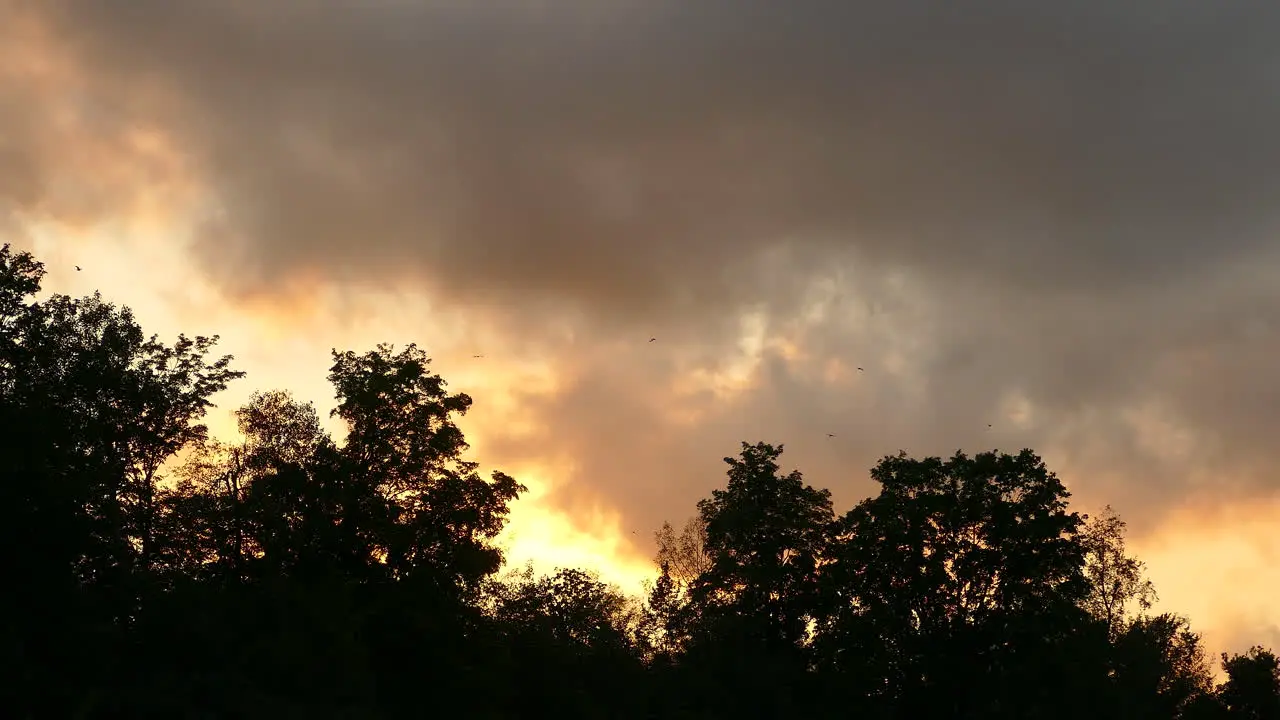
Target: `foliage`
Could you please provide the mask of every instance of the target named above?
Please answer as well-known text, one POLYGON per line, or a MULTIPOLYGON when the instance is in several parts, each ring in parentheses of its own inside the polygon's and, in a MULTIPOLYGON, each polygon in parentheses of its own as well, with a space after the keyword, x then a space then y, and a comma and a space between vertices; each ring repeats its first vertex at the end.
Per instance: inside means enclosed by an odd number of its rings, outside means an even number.
POLYGON ((236 414, 240 439, 212 440, 202 420, 216 394, 241 375, 226 357, 211 356, 217 338, 179 336, 171 345, 145 334, 130 312, 97 296, 38 298, 44 270, 32 256, 0 250, 0 538, 6 574, 0 700, 12 717, 418 717, 449 708, 475 717, 690 718, 1280 718, 1280 659, 1262 646, 1221 658, 1224 681, 1215 684, 1201 640, 1184 617, 1150 613, 1156 595, 1140 561, 1126 554, 1124 522, 1110 509, 1090 520, 1071 510, 1067 489, 1032 451, 920 458, 885 456, 870 473, 878 491, 838 517, 828 493, 781 469, 782 446, 743 443, 723 480, 679 532, 667 523, 655 534, 657 576, 644 598, 634 598, 585 571, 565 567, 543 576, 528 568, 499 575, 504 557, 495 542, 524 487, 500 471, 483 478, 457 423, 473 400, 449 390, 418 346, 334 352, 329 375, 345 434, 331 438, 314 406, 280 391, 256 392, 236 414))
POLYGON ((1129 618, 1130 607, 1135 606, 1140 614, 1148 612, 1157 598, 1152 582, 1144 577, 1144 563, 1126 555, 1124 533, 1126 524, 1108 505, 1101 514, 1088 520, 1081 536, 1086 555, 1085 574, 1089 581, 1089 592, 1082 604, 1091 614, 1105 622, 1110 632, 1117 632, 1129 618))
POLYGON ((658 548, 655 562, 658 566, 667 565, 670 578, 683 589, 688 589, 696 579, 712 568, 712 557, 707 546, 707 527, 701 516, 690 517, 678 536, 668 521, 654 535, 658 548))

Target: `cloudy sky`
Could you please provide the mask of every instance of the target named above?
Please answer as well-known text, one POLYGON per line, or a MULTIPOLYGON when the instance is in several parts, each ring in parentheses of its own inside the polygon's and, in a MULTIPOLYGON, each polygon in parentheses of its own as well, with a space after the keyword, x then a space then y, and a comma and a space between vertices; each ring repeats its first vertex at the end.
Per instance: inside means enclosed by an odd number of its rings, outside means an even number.
POLYGON ((847 507, 873 491, 866 470, 883 454, 1034 447, 1068 483, 1083 511, 1111 503, 1131 523, 1132 543, 1149 564, 1166 606, 1188 613, 1217 649, 1280 640, 1279 586, 1280 322, 1280 4, 1178 0, 977 1, 535 0, 0 0, 0 235, 47 261, 50 289, 78 294, 100 288, 160 333, 218 333, 250 377, 220 399, 227 412, 258 388, 287 388, 329 410, 328 350, 417 341, 436 358, 436 369, 477 402, 465 425, 478 460, 530 483, 508 536, 513 560, 592 565, 628 588, 647 572, 654 526, 688 518, 743 440, 785 443, 785 460, 847 507))

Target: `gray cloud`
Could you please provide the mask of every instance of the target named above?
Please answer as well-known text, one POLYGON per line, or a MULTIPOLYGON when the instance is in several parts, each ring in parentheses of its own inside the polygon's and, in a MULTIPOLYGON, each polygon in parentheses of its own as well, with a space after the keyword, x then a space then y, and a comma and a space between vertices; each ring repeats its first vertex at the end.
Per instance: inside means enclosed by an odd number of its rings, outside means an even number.
POLYGON ((1036 448, 1069 481, 1086 511, 1110 502, 1122 511, 1136 534, 1150 531, 1179 502, 1197 492, 1226 502, 1274 490, 1274 433, 1280 426, 1280 380, 1266 368, 1280 350, 1280 337, 1272 329, 1280 319, 1280 288, 1247 296, 1213 286, 1240 277, 1229 273, 1196 286, 1206 294, 1163 292, 1122 305, 1091 297, 1011 298, 998 287, 981 296, 974 288, 917 290, 897 301, 883 288, 891 309, 873 318, 859 300, 844 299, 841 313, 803 329, 787 328, 788 317, 773 317, 771 331, 797 339, 809 358, 790 363, 776 351, 765 351, 754 390, 725 403, 707 393, 674 399, 662 391, 663 380, 681 375, 678 350, 637 361, 606 355, 591 359, 573 375, 583 379, 561 394, 528 400, 545 422, 544 435, 490 448, 500 456, 530 456, 554 445, 578 462, 577 483, 564 489, 560 502, 570 507, 602 501, 624 510, 629 522, 645 527, 693 513, 693 504, 722 482, 721 455, 734 454, 741 439, 786 443, 788 465, 803 469, 812 484, 833 488, 838 506, 847 507, 873 492, 865 471, 883 455, 903 449, 914 454, 949 454, 955 450, 1036 448), (866 368, 847 385, 833 388, 823 377, 823 362, 831 357, 866 368), (1003 402, 1011 395, 1025 398, 1032 411, 1024 423, 1008 416, 1003 402), (674 425, 666 418, 683 409, 706 413, 689 425, 674 425), (1148 440, 1152 421, 1173 427, 1172 437, 1148 440), (901 374, 895 371, 894 356, 907 362, 901 374), (1135 419, 1130 411, 1152 411, 1135 419))
MULTIPOLYGON (((736 0, 507 3, 53 1, 45 11, 59 45, 87 78, 76 101, 115 123, 152 123, 172 132, 217 200, 198 246, 207 267, 233 293, 269 292, 283 277, 312 270, 349 283, 422 282, 451 302, 499 308, 516 325, 537 332, 539 312, 572 313, 601 338, 661 334, 670 350, 578 362, 581 383, 539 409, 584 459, 580 482, 648 522, 678 489, 697 483, 672 467, 710 468, 742 438, 794 439, 797 465, 835 481, 899 446, 937 452, 984 445, 1058 447, 1088 492, 1163 502, 1190 481, 1192 467, 1157 467, 1118 413, 1158 397, 1173 420, 1194 430, 1199 462, 1263 489, 1280 383, 1267 364, 1277 347, 1276 199, 1280 188, 1278 8, 1256 3, 1142 2, 848 2, 736 0), (846 357, 895 343, 915 375, 893 380, 848 402, 799 369, 769 363, 758 392, 693 429, 668 430, 644 392, 677 372, 674 357, 711 357, 730 343, 741 311, 762 304, 776 329, 795 319, 811 284, 836 268, 848 268, 847 309, 886 305, 869 329, 831 321, 805 331, 805 347, 816 356, 846 357), (996 436, 984 432, 1002 394, 1017 390, 1036 407, 1035 425, 996 436), (878 283, 890 272, 911 278, 914 294, 893 298, 878 283), (829 426, 855 441, 821 445, 829 426), (644 438, 622 440, 623 428, 647 424, 644 438)), ((0 201, 39 206, 50 187, 34 180, 68 148, 21 140, 53 99, 23 105, 17 83, 0 84, 0 133, 19 137, 0 152, 46 152, 0 166, 0 201)))
POLYGON ((1263 208, 1276 193, 1280 146, 1269 141, 1280 107, 1271 30, 1280 25, 1280 9, 1204 9, 1197 3, 981 3, 961 9, 945 3, 632 3, 593 13, 571 0, 517 12, 513 3, 429 4, 134 2, 123 4, 65 1, 64 18, 91 68, 111 69, 123 85, 148 77, 180 96, 182 112, 168 125, 189 136, 231 213, 232 236, 251 246, 258 272, 227 274, 252 283, 307 262, 424 273, 458 291, 532 293, 604 302, 607 310, 667 308, 680 293, 697 303, 736 294, 730 284, 709 279, 729 261, 782 241, 810 243, 837 251, 851 246, 886 262, 970 270, 994 281, 1106 291, 1110 286, 1186 273, 1269 240, 1263 208))

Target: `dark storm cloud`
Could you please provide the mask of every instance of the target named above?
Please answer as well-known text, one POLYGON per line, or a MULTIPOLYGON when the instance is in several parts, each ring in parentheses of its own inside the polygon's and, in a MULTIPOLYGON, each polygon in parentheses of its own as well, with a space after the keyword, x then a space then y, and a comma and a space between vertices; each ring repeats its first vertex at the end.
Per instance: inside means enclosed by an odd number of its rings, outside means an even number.
POLYGON ((86 64, 121 83, 160 82, 180 98, 180 111, 166 119, 202 159, 228 214, 210 233, 209 263, 230 281, 262 284, 301 265, 333 266, 356 276, 400 272, 424 276, 458 294, 544 295, 615 312, 684 308, 748 294, 725 269, 777 242, 804 242, 838 252, 848 247, 885 262, 980 274, 992 282, 1099 290, 1180 276, 1269 240, 1267 209, 1277 193, 1280 145, 1271 138, 1280 116, 1274 36, 1280 11, 1259 4, 1129 3, 762 2, 472 3, 349 2, 214 3, 191 0, 115 3, 62 0, 61 24, 86 64), (232 265, 214 238, 240 244, 232 265))
MULTIPOLYGON (((43 11, 61 48, 87 78, 76 101, 110 118, 160 125, 174 135, 221 206, 204 225, 200 250, 208 269, 235 292, 268 293, 291 274, 316 273, 350 283, 423 281, 447 301, 485 303, 536 329, 536 312, 574 313, 600 333, 660 334, 670 346, 722 345, 743 308, 762 302, 777 328, 797 313, 810 280, 849 266, 849 303, 862 307, 889 271, 914 278, 913 304, 885 310, 873 331, 821 326, 804 337, 812 353, 848 356, 902 335, 922 339, 902 349, 915 375, 889 381, 861 406, 777 365, 730 423, 654 436, 623 451, 605 430, 609 411, 661 422, 658 410, 632 397, 662 361, 627 358, 582 364, 581 382, 540 409, 584 455, 584 482, 595 476, 612 499, 638 503, 679 483, 654 464, 692 432, 709 439, 822 436, 840 422, 862 444, 827 458, 865 464, 901 446, 939 452, 988 439, 967 429, 986 424, 1002 394, 1019 390, 1037 407, 1038 424, 997 444, 1072 447, 1074 466, 1106 468, 1135 487, 1179 488, 1189 468, 1154 471, 1119 412, 1159 397, 1163 412, 1196 432, 1204 457, 1257 486, 1279 422, 1280 379, 1266 369, 1280 312, 1274 267, 1280 175, 1279 6, 1238 2, 847 2, 735 0, 507 3, 94 1, 51 0, 43 11)), ((11 202, 37 204, 38 159, 0 168, 0 189, 11 202)), ((0 116, 0 133, 31 127, 45 100, 0 116)), ((19 93, 0 85, 0 102, 19 93)))

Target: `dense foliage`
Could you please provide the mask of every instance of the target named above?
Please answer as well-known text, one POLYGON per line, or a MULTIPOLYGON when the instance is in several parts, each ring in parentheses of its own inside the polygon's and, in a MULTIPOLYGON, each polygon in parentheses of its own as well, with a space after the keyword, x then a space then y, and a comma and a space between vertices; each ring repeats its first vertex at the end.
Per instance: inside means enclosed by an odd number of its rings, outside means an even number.
POLYGON ((242 439, 230 445, 213 440, 200 422, 214 395, 240 376, 227 357, 211 356, 216 338, 179 338, 171 345, 145 335, 128 311, 95 297, 38 299, 43 267, 6 246, 0 253, 0 509, 6 582, 3 657, 5 717, 397 718, 401 717, 772 718, 1280 718, 1280 661, 1264 647, 1221 659, 1222 681, 1215 680, 1199 638, 1180 616, 1150 614, 1154 590, 1124 546, 1124 523, 1110 511, 1091 519, 1070 510, 1068 491, 1031 451, 922 458, 887 456, 871 472, 880 492, 838 515, 829 494, 780 469, 781 446, 745 443, 728 464, 727 480, 678 532, 668 523, 656 534, 658 575, 645 598, 631 598, 581 570, 502 572, 503 558, 494 542, 523 486, 502 472, 482 477, 454 420, 469 410, 472 398, 450 392, 417 346, 334 353, 330 375, 346 437, 330 438, 312 406, 281 392, 258 393, 237 413, 242 439))

